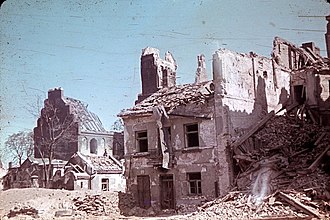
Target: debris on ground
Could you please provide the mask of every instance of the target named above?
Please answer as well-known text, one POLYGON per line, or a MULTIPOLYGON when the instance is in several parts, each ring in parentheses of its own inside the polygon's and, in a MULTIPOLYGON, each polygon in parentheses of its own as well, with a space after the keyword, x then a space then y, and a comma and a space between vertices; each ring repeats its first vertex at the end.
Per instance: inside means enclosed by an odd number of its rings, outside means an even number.
POLYGON ((93 195, 85 195, 85 197, 77 197, 73 199, 75 212, 78 213, 84 212, 89 216, 93 215, 94 216, 107 216, 110 214, 114 215, 115 214, 120 215, 120 211, 118 207, 118 196, 115 192, 113 196, 93 195))
POLYGON ((38 218, 38 210, 36 208, 26 205, 19 205, 12 208, 7 215, 8 219, 9 218, 15 217, 21 215, 26 215, 30 216, 34 218, 38 218))

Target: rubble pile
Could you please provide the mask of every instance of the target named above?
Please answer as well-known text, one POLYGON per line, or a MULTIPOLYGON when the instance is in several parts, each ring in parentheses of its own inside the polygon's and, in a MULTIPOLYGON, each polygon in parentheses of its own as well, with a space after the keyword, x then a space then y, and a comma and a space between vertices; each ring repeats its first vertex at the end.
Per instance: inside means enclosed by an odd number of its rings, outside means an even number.
POLYGON ((330 215, 320 211, 317 207, 317 205, 310 201, 310 198, 303 194, 293 191, 277 192, 266 197, 263 202, 259 203, 257 198, 246 192, 237 191, 235 192, 231 192, 224 197, 205 203, 203 206, 199 207, 199 211, 189 214, 189 218, 196 219, 301 219, 324 218, 329 218, 330 215))
POLYGON ((245 143, 240 146, 239 153, 234 156, 240 167, 241 171, 237 178, 237 186, 239 190, 252 190, 261 191, 255 188, 261 188, 261 185, 267 185, 267 192, 271 192, 282 189, 302 189, 318 187, 320 196, 326 197, 330 199, 329 189, 327 187, 330 177, 326 172, 324 160, 320 156, 329 150, 330 136, 326 129, 316 125, 307 123, 299 124, 295 120, 285 116, 276 116, 269 120, 265 127, 260 130, 253 135, 254 142, 254 146, 252 147, 245 143))
POLYGON ((78 213, 84 212, 88 215, 99 216, 105 216, 117 214, 118 214, 119 216, 120 212, 118 208, 118 195, 114 193, 113 196, 109 196, 101 195, 87 195, 84 197, 78 197, 73 199, 75 212, 78 213))
MULTIPOLYGON (((269 205, 276 205, 266 200, 275 192, 277 201, 285 200, 292 206, 304 211, 308 216, 319 217, 319 213, 329 216, 330 207, 329 203, 330 199, 330 177, 329 173, 330 169, 329 165, 330 147, 330 133, 328 129, 311 122, 287 115, 279 116, 274 116, 270 115, 261 123, 256 125, 249 134, 243 136, 233 144, 234 156, 239 171, 236 180, 236 189, 246 193, 242 197, 244 201, 238 200, 250 208, 236 211, 245 213, 251 208, 249 204, 250 198, 254 198, 255 202, 258 206, 273 210, 269 205), (317 211, 307 212, 315 207, 317 211), (291 190, 289 195, 286 194, 287 190, 291 190), (303 200, 306 204, 304 204, 299 200, 303 200)), ((262 216, 260 212, 263 208, 256 208, 247 216, 253 216, 253 213, 258 213, 262 216)), ((226 203, 222 200, 221 206, 229 205, 233 208, 237 207, 237 204, 226 203)), ((284 213, 291 215, 296 215, 296 213, 284 213)), ((281 206, 276 206, 277 209, 281 206)))
POLYGON ((118 206, 120 210, 121 214, 128 215, 132 212, 133 208, 137 206, 137 204, 136 200, 135 200, 133 195, 129 193, 124 193, 120 192, 118 193, 119 199, 119 201, 118 206))
POLYGON ((34 218, 38 218, 38 210, 35 208, 28 205, 18 205, 20 206, 15 206, 15 207, 11 209, 7 215, 8 218, 11 218, 20 215, 26 215, 30 216, 34 218))

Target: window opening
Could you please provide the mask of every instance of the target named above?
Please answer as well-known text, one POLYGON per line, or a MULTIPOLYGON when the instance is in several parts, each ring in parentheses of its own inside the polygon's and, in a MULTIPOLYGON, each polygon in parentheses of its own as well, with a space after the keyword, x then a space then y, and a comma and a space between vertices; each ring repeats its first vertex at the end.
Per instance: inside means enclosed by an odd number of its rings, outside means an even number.
POLYGON ((102 184, 101 188, 102 186, 102 191, 109 191, 109 179, 105 178, 102 178, 101 181, 101 186, 102 184))
POLYGON ((201 181, 201 173, 199 172, 197 173, 188 173, 187 176, 189 184, 189 194, 194 195, 198 195, 202 194, 201 181))
POLYGON ((97 141, 94 137, 90 142, 90 153, 93 154, 97 154, 97 141))
POLYGON ((186 147, 199 147, 199 138, 198 125, 197 123, 195 124, 185 125, 186 143, 186 147))
POLYGON ((147 131, 142 131, 140 132, 136 132, 137 148, 139 152, 148 152, 148 142, 147 131))

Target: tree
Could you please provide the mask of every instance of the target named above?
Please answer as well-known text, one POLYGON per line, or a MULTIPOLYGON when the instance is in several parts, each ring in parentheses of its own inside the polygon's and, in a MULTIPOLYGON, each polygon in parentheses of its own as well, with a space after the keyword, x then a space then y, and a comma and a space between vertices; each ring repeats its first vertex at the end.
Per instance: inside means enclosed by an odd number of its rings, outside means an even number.
POLYGON ((117 131, 122 131, 124 130, 124 126, 123 122, 121 118, 118 118, 114 123, 112 126, 112 130, 117 131))
POLYGON ((5 144, 7 151, 13 155, 13 161, 18 163, 21 166, 23 159, 30 157, 33 155, 33 145, 34 147, 33 140, 33 136, 32 132, 30 132, 20 131, 20 132, 10 135, 5 143, 5 144))
POLYGON ((61 108, 48 100, 46 99, 44 108, 41 110, 41 114, 38 122, 38 126, 35 130, 35 136, 36 148, 43 162, 45 181, 45 187, 50 187, 50 182, 52 175, 52 167, 51 165, 54 158, 56 152, 60 152, 62 146, 74 140, 74 138, 78 131, 78 124, 76 119, 73 114, 70 114, 69 108, 61 108), (47 163, 46 159, 48 159, 48 165, 47 163))

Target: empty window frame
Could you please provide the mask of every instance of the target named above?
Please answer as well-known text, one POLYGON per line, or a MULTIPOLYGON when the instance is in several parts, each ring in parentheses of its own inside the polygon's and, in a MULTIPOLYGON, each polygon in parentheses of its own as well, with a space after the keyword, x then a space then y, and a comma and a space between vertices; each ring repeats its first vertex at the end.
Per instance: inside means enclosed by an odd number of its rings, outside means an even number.
POLYGON ((140 132, 136 132, 136 138, 137 148, 138 152, 148 152, 148 142, 147 131, 138 131, 140 132))
POLYGON ((101 187, 102 191, 109 191, 109 179, 105 178, 102 178, 101 181, 101 187))
POLYGON ((196 172, 194 173, 187 173, 187 178, 189 185, 189 194, 192 195, 200 195, 202 194, 201 181, 201 174, 200 172, 196 172))
POLYGON ((190 148, 191 147, 199 147, 199 127, 197 123, 193 123, 195 124, 188 124, 184 126, 185 128, 185 133, 186 147, 190 148))

